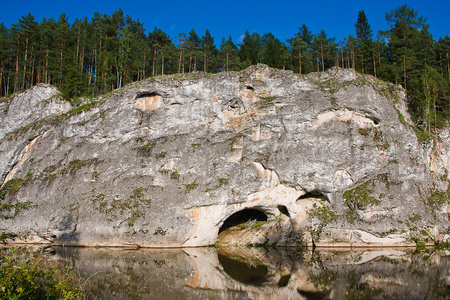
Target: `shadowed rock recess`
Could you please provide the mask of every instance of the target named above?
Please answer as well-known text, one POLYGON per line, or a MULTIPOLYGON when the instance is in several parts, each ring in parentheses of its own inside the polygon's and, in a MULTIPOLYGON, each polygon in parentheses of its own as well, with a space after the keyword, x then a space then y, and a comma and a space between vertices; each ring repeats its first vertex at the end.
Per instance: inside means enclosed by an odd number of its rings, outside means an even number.
POLYGON ((257 65, 243 71, 214 74, 196 73, 159 77, 141 81, 92 100, 82 99, 83 105, 73 109, 52 86, 41 85, 0 103, 0 169, 1 231, 17 235, 16 242, 52 243, 65 245, 166 247, 218 245, 232 247, 243 245, 306 246, 390 246, 413 245, 417 242, 431 243, 449 240, 449 205, 447 192, 450 151, 449 130, 441 130, 436 137, 425 139, 415 133, 406 110, 406 95, 401 88, 349 70, 332 69, 325 73, 314 73, 305 76, 257 65))

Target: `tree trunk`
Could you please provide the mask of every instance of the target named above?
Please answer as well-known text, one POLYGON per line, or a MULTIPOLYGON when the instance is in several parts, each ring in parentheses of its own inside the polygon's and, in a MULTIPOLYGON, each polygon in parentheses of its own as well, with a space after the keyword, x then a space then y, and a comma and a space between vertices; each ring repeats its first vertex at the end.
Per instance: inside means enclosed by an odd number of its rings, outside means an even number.
POLYGON ((404 54, 403 64, 403 68, 404 84, 404 88, 406 88, 406 73, 407 75, 406 68, 406 57, 404 54))
POLYGON ((204 52, 204 71, 206 74, 207 70, 207 54, 205 50, 204 52))
POLYGON ((144 51, 143 63, 142 78, 143 79, 145 79, 146 73, 145 74, 146 59, 146 54, 144 51))
POLYGON ((94 51, 94 55, 93 60, 94 60, 93 67, 93 72, 92 76, 94 77, 93 91, 93 95, 95 92, 97 77, 98 66, 97 63, 98 58, 97 57, 97 50, 96 48, 92 51, 94 51))
POLYGON ((152 66, 152 77, 155 77, 156 67, 157 54, 157 50, 155 46, 154 50, 154 54, 152 66))
POLYGON ((16 62, 16 67, 15 78, 14 89, 14 93, 18 92, 19 84, 18 79, 19 81, 19 57, 17 53, 16 62))
MULTIPOLYGON (((33 86, 34 76, 35 68, 35 64, 33 62, 33 57, 31 53, 30 58, 30 60, 32 64, 31 72, 29 82, 29 87, 33 86)), ((33 47, 31 52, 32 54, 33 52, 33 47)))
POLYGON ((317 51, 316 58, 317 72, 319 72, 319 55, 317 51))
POLYGON ((60 50, 60 82, 62 82, 63 74, 63 45, 64 47, 63 43, 61 43, 60 50))
POLYGON ((46 55, 45 70, 45 83, 48 84, 49 84, 48 71, 48 65, 49 49, 47 45, 46 55))
POLYGON ((76 61, 77 59, 76 63, 78 63, 79 46, 80 38, 80 29, 78 29, 77 38, 77 42, 76 57, 76 61))
POLYGON ((450 63, 449 56, 449 52, 446 53, 447 59, 447 64, 448 72, 449 82, 450 80, 450 63))
POLYGON ((25 85, 26 71, 27 62, 28 48, 28 36, 26 39, 26 45, 24 59, 23 68, 22 85, 21 90, 25 89, 25 85))
POLYGON ((178 70, 178 74, 182 73, 181 72, 182 57, 182 52, 184 51, 180 50, 179 63, 178 70))
POLYGON ((3 91, 2 87, 3 81, 2 82, 3 76, 3 60, 0 65, 0 97, 2 94, 2 89, 3 91))
POLYGON ((83 45, 80 55, 80 73, 82 76, 83 72, 84 58, 85 49, 85 45, 83 45))
POLYGON ((302 74, 302 57, 301 46, 299 43, 299 74, 302 74))
POLYGON ((227 51, 226 55, 227 61, 226 59, 227 65, 227 73, 229 69, 229 54, 227 51))
POLYGON ((377 79, 376 65, 376 61, 375 54, 373 54, 373 61, 374 71, 374 75, 377 79))
POLYGON ((321 43, 321 58, 322 68, 322 72, 324 72, 324 56, 323 43, 321 43))
POLYGON ((353 45, 352 43, 351 52, 352 68, 355 69, 356 69, 356 63, 355 54, 355 50, 353 45))

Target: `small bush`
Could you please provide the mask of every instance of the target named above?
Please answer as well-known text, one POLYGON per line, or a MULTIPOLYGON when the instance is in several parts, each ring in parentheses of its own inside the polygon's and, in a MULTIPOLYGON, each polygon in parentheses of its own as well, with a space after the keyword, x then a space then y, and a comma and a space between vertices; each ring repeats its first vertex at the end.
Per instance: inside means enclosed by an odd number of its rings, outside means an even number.
POLYGON ((87 295, 83 288, 83 283, 81 279, 74 270, 56 261, 50 261, 42 254, 29 253, 23 250, 5 249, 0 257, 0 299, 84 299, 87 295))

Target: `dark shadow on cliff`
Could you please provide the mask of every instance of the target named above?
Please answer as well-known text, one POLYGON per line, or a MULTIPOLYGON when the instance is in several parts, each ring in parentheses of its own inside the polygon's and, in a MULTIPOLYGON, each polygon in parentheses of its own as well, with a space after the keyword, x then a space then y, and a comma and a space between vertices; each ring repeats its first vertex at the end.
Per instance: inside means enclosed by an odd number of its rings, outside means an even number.
POLYGON ((60 244, 73 245, 77 245, 80 239, 80 235, 77 231, 77 227, 78 217, 71 214, 69 214, 62 217, 61 219, 57 224, 56 228, 63 232, 57 236, 53 236, 55 243, 60 244))

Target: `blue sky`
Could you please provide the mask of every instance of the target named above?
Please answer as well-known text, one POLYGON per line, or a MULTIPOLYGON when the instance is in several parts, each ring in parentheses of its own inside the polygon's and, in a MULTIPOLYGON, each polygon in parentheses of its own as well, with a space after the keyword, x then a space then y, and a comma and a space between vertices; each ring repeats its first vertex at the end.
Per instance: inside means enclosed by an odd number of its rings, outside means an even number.
POLYGON ((173 39, 181 32, 188 32, 194 29, 201 38, 207 28, 214 37, 217 47, 222 38, 231 35, 234 42, 239 43, 240 39, 247 29, 251 32, 255 31, 261 34, 271 32, 282 41, 294 36, 301 24, 306 24, 313 33, 318 33, 323 28, 329 37, 336 37, 337 41, 350 34, 355 34, 354 26, 359 11, 364 10, 374 34, 380 29, 388 29, 388 25, 385 19, 385 12, 405 3, 418 11, 419 15, 427 18, 431 33, 436 40, 450 34, 450 0, 407 1, 387 0, 362 0, 340 1, 334 0, 286 1, 282 0, 276 1, 259 0, 193 1, 136 0, 122 1, 113 0, 87 1, 83 0, 73 1, 35 1, 23 0, 18 2, 2 0, 0 15, 0 21, 8 27, 29 12, 40 22, 43 17, 57 19, 61 13, 65 13, 72 24, 76 17, 82 19, 85 15, 90 20, 94 12, 110 15, 121 6, 125 15, 129 15, 134 19, 140 19, 147 31, 152 31, 155 26, 163 30, 173 39))

